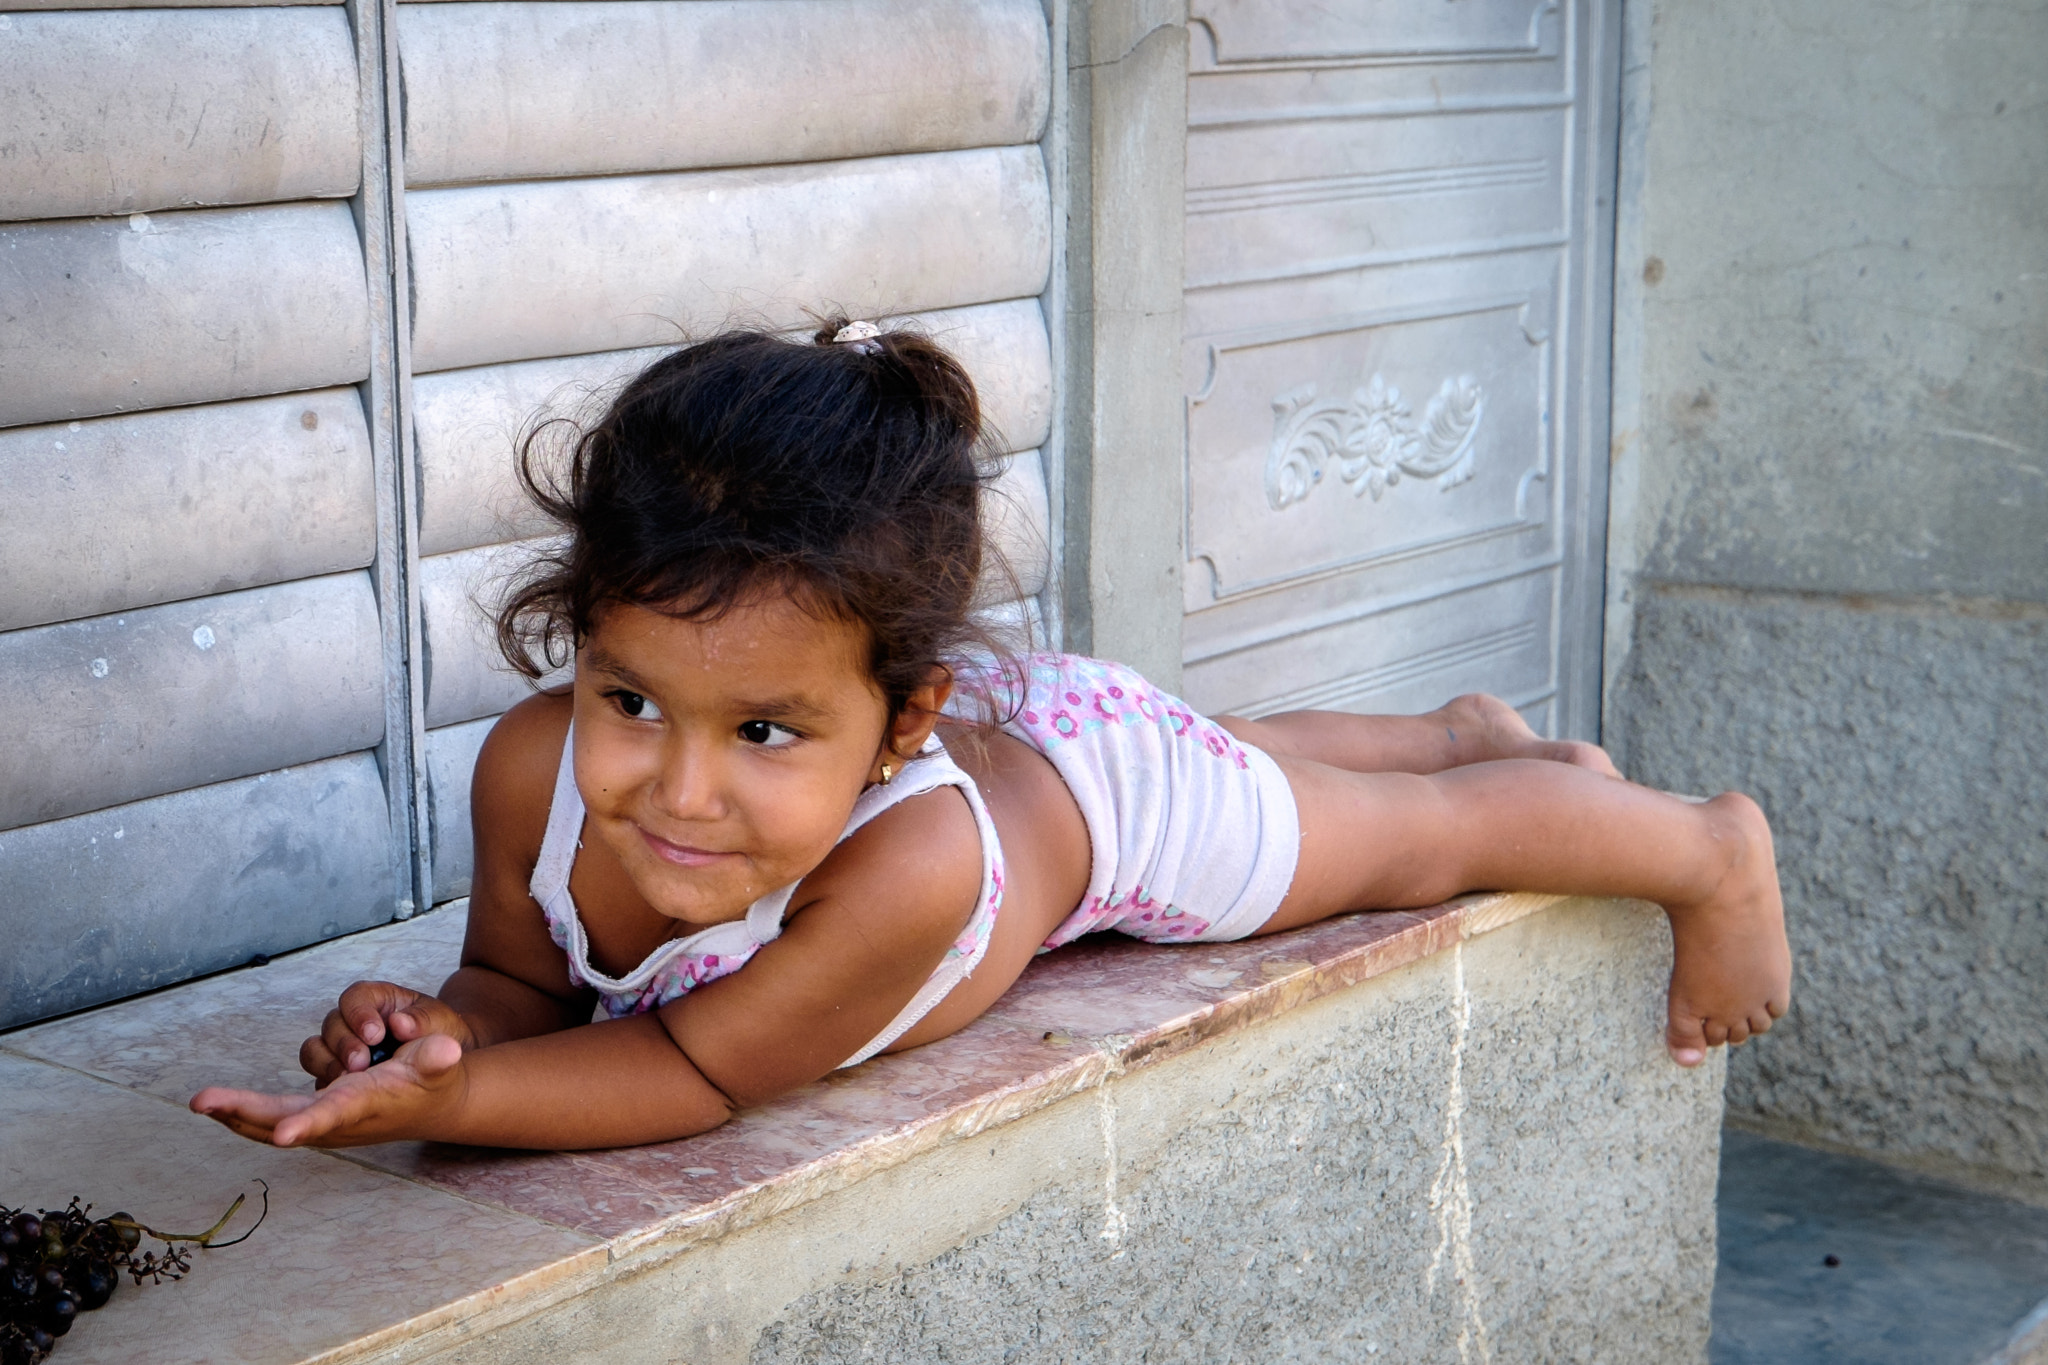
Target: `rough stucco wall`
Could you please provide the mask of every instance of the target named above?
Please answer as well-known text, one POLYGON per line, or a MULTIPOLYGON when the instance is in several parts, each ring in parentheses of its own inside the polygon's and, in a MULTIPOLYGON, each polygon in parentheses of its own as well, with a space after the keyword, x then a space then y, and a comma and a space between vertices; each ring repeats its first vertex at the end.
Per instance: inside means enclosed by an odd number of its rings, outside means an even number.
POLYGON ((1073 1361, 1704 1361, 1715 1252, 1713 1202, 1719 1135, 1720 1063, 1682 1073, 1661 1052, 1662 989, 1670 954, 1662 917, 1649 907, 1576 901, 1206 1045, 682 1255, 432 1360, 438 1363, 607 1362, 1073 1361))
POLYGON ((1747 785, 1777 820, 1801 981, 1782 1029, 1730 1062, 1731 1109, 1817 1137, 1908 1157, 1973 1164, 2048 1193, 2048 1008, 2043 1005, 2048 789, 2040 777, 2048 554, 2048 2, 1788 0, 1761 8, 1728 0, 1638 1, 1625 144, 1639 190, 1623 221, 1617 352, 1636 367, 1616 380, 1634 410, 1617 419, 1616 496, 1608 738, 1637 779, 1692 791, 1747 785))
POLYGON ((1774 814, 1796 953, 1795 1008, 1769 1036, 1730 1060, 1730 1112, 1795 1125, 1815 1136, 1896 1155, 1937 1154, 2048 1184, 2048 809, 2048 612, 1976 615, 1933 608, 1707 591, 1656 592, 1639 601, 1625 742, 1636 769, 1680 790, 1748 789, 1774 814), (1703 648, 1715 652, 1715 667, 1698 666, 1703 648))

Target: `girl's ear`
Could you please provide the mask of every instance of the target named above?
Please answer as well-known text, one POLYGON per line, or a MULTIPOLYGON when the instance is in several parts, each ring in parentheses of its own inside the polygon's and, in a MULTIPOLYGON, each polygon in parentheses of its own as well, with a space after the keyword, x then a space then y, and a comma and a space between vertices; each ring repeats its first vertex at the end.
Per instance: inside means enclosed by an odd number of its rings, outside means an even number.
MULTIPOLYGON (((877 762, 888 761, 897 766, 920 751, 929 738, 955 686, 951 670, 940 667, 934 669, 925 684, 912 691, 884 738, 883 751, 877 762)), ((876 780, 880 780, 878 765, 876 780)))

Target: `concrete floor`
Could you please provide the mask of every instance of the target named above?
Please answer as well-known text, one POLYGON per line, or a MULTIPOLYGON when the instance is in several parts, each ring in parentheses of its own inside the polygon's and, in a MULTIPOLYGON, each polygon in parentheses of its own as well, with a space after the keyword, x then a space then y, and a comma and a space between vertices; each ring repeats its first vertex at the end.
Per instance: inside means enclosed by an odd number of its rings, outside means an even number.
POLYGON ((2005 1345, 2019 1322, 2048 1297, 2048 1211, 1943 1184, 1854 1158, 1823 1153, 1729 1129, 1724 1135, 1719 1204, 1719 1267, 1713 1302, 1711 1365, 1979 1365, 2005 1345))

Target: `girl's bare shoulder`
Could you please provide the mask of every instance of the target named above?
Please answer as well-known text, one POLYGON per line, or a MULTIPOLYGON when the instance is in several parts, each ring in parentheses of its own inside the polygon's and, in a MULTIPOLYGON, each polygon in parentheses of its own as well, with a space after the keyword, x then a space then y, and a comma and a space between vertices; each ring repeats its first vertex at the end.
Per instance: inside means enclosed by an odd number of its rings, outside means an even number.
POLYGON ((541 692, 520 702, 501 716, 488 734, 478 756, 471 783, 471 817, 476 829, 496 835, 512 847, 537 855, 544 833, 572 710, 572 698, 566 693, 541 692))

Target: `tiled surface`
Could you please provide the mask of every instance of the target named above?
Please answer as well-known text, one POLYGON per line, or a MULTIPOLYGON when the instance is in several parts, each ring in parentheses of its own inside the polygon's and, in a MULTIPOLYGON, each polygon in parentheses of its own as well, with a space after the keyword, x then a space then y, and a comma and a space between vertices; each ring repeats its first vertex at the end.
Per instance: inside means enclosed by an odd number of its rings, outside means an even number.
POLYGON ((126 1295, 66 1342, 67 1359, 290 1359, 413 1319, 527 1273, 529 1289, 653 1239, 671 1244, 768 1216, 941 1143, 1027 1113, 1124 1071, 1394 968, 1554 903, 1555 897, 1488 896, 1420 912, 1354 915, 1267 940, 1160 948, 1112 937, 1082 941, 1039 959, 986 1016, 953 1038, 836 1074, 696 1138, 632 1149, 582 1153, 509 1153, 408 1143, 329 1154, 262 1149, 182 1110, 185 1099, 206 1084, 299 1089, 296 1049, 348 981, 375 976, 431 989, 456 963, 463 918, 449 910, 92 1013, 0 1037, 0 1091, 33 1097, 0 1113, 0 1169, 9 1197, 57 1201, 75 1191, 166 1221, 197 1218, 259 1175, 272 1181, 274 1217, 253 1242, 207 1260, 188 1284, 126 1295), (165 1354, 155 1334, 190 1335, 196 1355, 165 1354))
POLYGON ((250 1143, 161 1101, 58 1067, 0 1054, 0 1190, 9 1201, 60 1208, 73 1193, 90 1199, 102 1213, 123 1209, 155 1227, 193 1233, 209 1226, 238 1192, 249 1192, 249 1204, 234 1226, 247 1227, 257 1202, 257 1178, 270 1186, 270 1214, 253 1238, 239 1246, 193 1255, 193 1272, 178 1283, 122 1287, 107 1308, 83 1316, 56 1358, 68 1364, 294 1361, 545 1267, 573 1274, 576 1258, 604 1257, 603 1247, 566 1230, 395 1179, 320 1152, 279 1150, 250 1143))
POLYGON ((299 1042, 316 1032, 342 987, 359 979, 388 979, 432 991, 456 968, 464 928, 464 914, 447 909, 274 959, 266 966, 231 971, 154 994, 0 1036, 0 1048, 56 1062, 180 1104, 206 1085, 223 1085, 274 1092, 300 1090, 307 1081, 296 1060, 299 1042))

